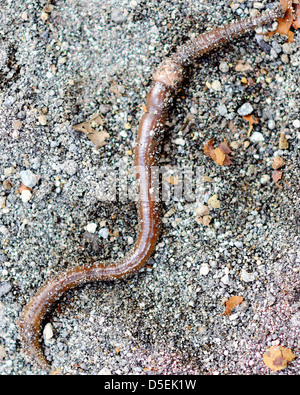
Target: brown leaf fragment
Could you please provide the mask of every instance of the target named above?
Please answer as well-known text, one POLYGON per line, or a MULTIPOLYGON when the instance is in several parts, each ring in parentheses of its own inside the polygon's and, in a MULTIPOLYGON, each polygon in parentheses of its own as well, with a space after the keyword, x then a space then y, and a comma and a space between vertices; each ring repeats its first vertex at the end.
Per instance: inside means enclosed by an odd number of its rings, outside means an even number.
POLYGON ((87 135, 87 136, 96 146, 96 148, 99 148, 106 144, 105 140, 111 136, 105 131, 103 130, 98 131, 94 128, 98 126, 102 126, 102 119, 100 115, 101 114, 96 114, 90 119, 74 126, 73 127, 74 130, 81 132, 87 135))
POLYGON ((222 142, 221 142, 219 146, 219 147, 224 154, 230 154, 232 151, 228 145, 226 140, 222 142))
POLYGON ((280 346, 271 346, 263 355, 263 360, 264 364, 274 372, 276 372, 283 369, 287 367, 288 363, 293 360, 295 356, 291 350, 282 346, 278 345, 280 346))
POLYGON ((298 29, 300 28, 300 4, 295 4, 293 5, 294 11, 294 21, 292 25, 293 28, 297 30, 298 29))
POLYGON ((272 174, 272 178, 275 183, 277 183, 277 181, 278 181, 282 178, 283 172, 282 170, 274 170, 272 174))
POLYGON ((29 190, 29 191, 32 189, 26 186, 25 186, 22 182, 20 186, 18 189, 21 194, 24 190, 29 190))
POLYGON ((296 4, 292 4, 292 0, 280 0, 280 2, 286 12, 283 18, 279 18, 277 21, 278 25, 275 31, 269 32, 268 33, 269 36, 273 36, 276 33, 287 36, 288 37, 287 41, 289 42, 293 42, 294 37, 294 33, 290 30, 292 26, 296 29, 300 27, 298 25, 300 22, 300 17, 299 13, 297 16, 298 9, 298 5, 296 4), (294 17, 294 12, 295 14, 295 20, 294 17))
POLYGON ((224 164, 225 158, 225 154, 221 149, 220 147, 216 147, 218 148, 214 149, 214 156, 215 157, 211 156, 216 163, 221 166, 224 164))
POLYGON ((210 139, 204 146, 204 153, 208 156, 210 157, 211 156, 211 152, 212 152, 214 148, 213 147, 214 138, 210 139))
POLYGON ((225 304, 225 310, 222 315, 229 316, 231 315, 232 309, 236 307, 242 303, 243 301, 243 297, 241 296, 233 296, 228 299, 228 300, 225 304))
POLYGON ((258 124, 258 120, 257 119, 254 115, 250 114, 250 115, 243 116, 244 119, 249 122, 249 126, 248 135, 249 136, 253 128, 253 124, 258 124))
POLYGON ((249 122, 250 125, 257 124, 258 124, 258 122, 257 118, 253 115, 250 114, 250 115, 243 116, 244 119, 249 122))
POLYGON ((213 143, 214 139, 210 139, 204 146, 204 152, 207 156, 211 157, 213 161, 215 161, 218 165, 223 166, 227 166, 232 164, 231 157, 230 159, 229 154, 232 152, 225 139, 220 145, 216 148, 213 147, 213 143))
POLYGON ((232 160, 230 159, 229 155, 225 154, 225 159, 223 163, 223 166, 228 166, 233 164, 232 160))

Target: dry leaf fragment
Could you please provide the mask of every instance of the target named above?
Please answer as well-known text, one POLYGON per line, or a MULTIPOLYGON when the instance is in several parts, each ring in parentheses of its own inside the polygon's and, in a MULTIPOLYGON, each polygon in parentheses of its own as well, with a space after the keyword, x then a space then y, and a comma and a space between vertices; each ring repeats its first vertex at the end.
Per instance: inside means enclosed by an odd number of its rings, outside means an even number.
POLYGON ((281 370, 287 367, 288 363, 293 360, 295 356, 291 350, 282 346, 271 346, 263 355, 263 360, 264 364, 274 372, 281 370))
POLYGON ((292 25, 293 28, 297 30, 298 29, 300 28, 300 4, 295 4, 293 5, 294 11, 294 21, 292 25))
POLYGON ((272 178, 275 183, 277 183, 277 181, 278 181, 282 178, 283 172, 282 170, 274 170, 272 174, 272 178))
POLYGON ((20 187, 18 189, 21 194, 24 190, 32 191, 30 190, 32 189, 26 186, 22 183, 21 183, 20 187))
POLYGON ((253 115, 250 114, 250 115, 243 116, 244 119, 249 122, 249 128, 248 133, 247 135, 249 136, 253 128, 253 124, 258 124, 258 122, 257 118, 253 115))
POLYGON ((300 15, 299 4, 292 4, 292 0, 280 0, 280 2, 283 7, 286 11, 286 12, 283 18, 279 18, 277 22, 278 22, 278 25, 275 31, 269 32, 268 33, 269 36, 273 36, 276 32, 277 33, 281 35, 286 35, 288 38, 287 42, 293 42, 294 37, 294 33, 290 30, 292 26, 294 29, 298 29, 300 26, 300 15))
POLYGON ((94 129, 94 127, 101 126, 103 122, 101 117, 100 114, 95 114, 97 115, 92 116, 92 118, 82 123, 78 124, 74 126, 73 127, 74 130, 81 132, 87 135, 87 136, 96 146, 96 148, 99 148, 106 144, 105 140, 111 136, 105 131, 103 130, 98 131, 94 129))
POLYGON ((204 146, 204 153, 209 157, 211 156, 211 152, 212 152, 214 148, 213 146, 214 138, 210 139, 204 146))
POLYGON ((241 296, 233 296, 229 298, 229 299, 225 304, 225 310, 222 315, 230 316, 233 308, 237 307, 239 305, 243 302, 243 297, 241 296))
POLYGON ((253 115, 250 114, 250 115, 243 116, 244 119, 249 122, 250 125, 257 124, 258 124, 258 122, 257 118, 253 115))
POLYGON ((220 149, 222 148, 218 147, 212 151, 211 156, 211 157, 218 165, 222 166, 225 160, 225 153, 220 149))
POLYGON ((208 156, 212 158, 218 165, 223 166, 227 166, 233 164, 229 155, 232 152, 225 139, 217 148, 214 148, 213 143, 214 139, 212 137, 204 146, 204 153, 208 156))

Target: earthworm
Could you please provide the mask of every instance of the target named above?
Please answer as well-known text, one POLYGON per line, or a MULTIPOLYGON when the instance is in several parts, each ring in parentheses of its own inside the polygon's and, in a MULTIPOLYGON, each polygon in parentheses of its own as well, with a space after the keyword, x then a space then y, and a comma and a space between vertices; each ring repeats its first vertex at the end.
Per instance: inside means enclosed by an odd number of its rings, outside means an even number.
POLYGON ((172 100, 183 80, 185 69, 202 55, 249 31, 274 21, 283 16, 286 8, 277 3, 274 7, 256 16, 244 19, 207 32, 181 46, 159 66, 153 77, 152 86, 147 96, 146 103, 147 112, 143 115, 139 124, 135 156, 135 164, 138 168, 139 214, 139 230, 136 243, 132 250, 121 261, 108 263, 97 262, 90 265, 74 267, 61 272, 46 282, 37 292, 29 302, 23 311, 20 322, 20 331, 25 350, 42 369, 48 370, 50 365, 43 353, 40 341, 41 324, 53 305, 67 290, 89 282, 100 281, 108 281, 125 278, 144 266, 154 250, 160 231, 159 203, 153 197, 151 193, 152 178, 151 169, 157 162, 157 154, 160 138, 163 133, 165 123, 172 100))

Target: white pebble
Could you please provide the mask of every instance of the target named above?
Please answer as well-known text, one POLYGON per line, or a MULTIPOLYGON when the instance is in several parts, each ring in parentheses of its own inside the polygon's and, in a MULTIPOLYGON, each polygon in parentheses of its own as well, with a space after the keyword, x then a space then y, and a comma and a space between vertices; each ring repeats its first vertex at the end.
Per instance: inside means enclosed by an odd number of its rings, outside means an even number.
POLYGON ((102 228, 101 230, 100 228, 99 235, 105 239, 107 239, 109 234, 109 229, 107 228, 102 228))
POLYGON ((298 129, 300 128, 300 120, 298 119, 297 119, 293 121, 293 126, 298 129))
POLYGON ((127 239, 128 245, 132 245, 134 242, 134 238, 130 236, 129 235, 127 239))
POLYGON ((89 233, 94 233, 96 232, 97 224, 92 222, 88 224, 87 224, 85 228, 89 233))
POLYGON ((270 119, 268 122, 268 127, 270 130, 274 130, 276 125, 274 120, 270 119))
POLYGON ((242 269, 241 274, 241 279, 246 282, 251 282, 255 280, 255 276, 254 273, 250 273, 248 272, 244 269, 242 269))
POLYGON ((243 104, 237 111, 239 115, 244 116, 251 114, 253 112, 253 108, 251 104, 248 102, 247 102, 243 104))
POLYGON ((22 171, 19 173, 22 183, 29 188, 33 188, 37 184, 38 180, 38 176, 37 176, 30 170, 24 170, 26 171, 22 171))
POLYGON ((253 132, 250 138, 251 141, 254 142, 262 142, 264 141, 264 137, 262 133, 258 132, 254 131, 256 132, 253 132))
POLYGON ((222 86, 220 81, 218 80, 214 80, 211 85, 212 89, 216 91, 220 91, 222 90, 222 86))
POLYGON ((45 342, 49 340, 53 337, 53 330, 52 325, 51 323, 47 323, 44 328, 43 333, 43 338, 45 342))
POLYGON ((222 61, 221 63, 220 61, 219 69, 223 72, 225 73, 228 72, 229 68, 229 66, 226 62, 222 61))
POLYGON ((174 142, 177 146, 178 145, 184 146, 185 144, 185 140, 181 137, 180 137, 176 139, 175 138, 174 142))
POLYGON ((21 199, 24 203, 29 202, 30 198, 31 200, 32 194, 30 190, 23 190, 21 193, 21 199))
POLYGON ((209 272, 209 267, 207 263, 203 263, 200 267, 200 274, 206 276, 209 272))
POLYGON ((221 282, 226 285, 230 284, 229 283, 229 278, 228 274, 226 274, 221 278, 221 282))
POLYGON ((110 375, 112 374, 110 370, 108 368, 104 367, 99 371, 98 375, 110 375))
POLYGON ((270 175, 266 174, 262 175, 262 176, 260 180, 261 184, 264 185, 268 184, 270 180, 270 175))
POLYGON ((77 163, 73 160, 69 160, 65 162, 63 166, 64 172, 71 176, 75 175, 78 169, 78 167, 77 163))

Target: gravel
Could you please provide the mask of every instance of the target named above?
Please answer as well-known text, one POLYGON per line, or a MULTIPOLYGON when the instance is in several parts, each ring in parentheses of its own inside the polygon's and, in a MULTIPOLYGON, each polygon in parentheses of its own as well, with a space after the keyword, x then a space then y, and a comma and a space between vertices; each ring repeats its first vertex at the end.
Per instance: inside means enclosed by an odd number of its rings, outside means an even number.
MULTIPOLYGON (((89 375, 224 374, 292 375, 300 372, 299 263, 299 116, 300 86, 299 61, 300 35, 298 30, 291 45, 281 36, 267 37, 253 33, 202 59, 189 75, 169 120, 160 160, 174 186, 173 169, 196 166, 201 181, 194 200, 166 198, 162 206, 162 232, 155 251, 146 267, 129 279, 112 283, 89 284, 66 293, 44 323, 45 354, 56 371, 65 374, 89 375), (290 348, 296 357, 285 370, 273 373, 263 364, 262 355, 274 343, 290 348), (226 139, 232 151, 233 166, 220 166, 203 153, 203 145, 213 137, 216 146, 226 139), (282 179, 275 183, 272 178, 272 162, 279 155, 285 163, 282 179), (243 296, 243 303, 234 309, 230 317, 223 315, 226 300, 235 295, 243 296), (196 207, 210 206, 209 221, 196 221, 196 207), (288 142, 288 149, 279 149, 279 137, 283 132, 288 142), (242 116, 253 115, 259 122, 251 125, 242 116)), ((206 29, 230 21, 240 15, 244 18, 265 6, 265 2, 183 1, 148 0, 56 1, 54 5, 36 0, 2 1, 0 33, 0 180, 0 375, 45 374, 26 358, 21 346, 17 324, 23 307, 45 281, 61 269, 99 260, 114 261, 123 257, 136 237, 138 226, 135 199, 102 201, 100 192, 106 191, 104 167, 116 167, 121 173, 119 185, 133 184, 125 170, 133 167, 136 131, 152 75, 158 64, 178 45, 206 29), (97 150, 86 134, 75 131, 72 126, 83 122, 99 113, 92 127, 109 134, 103 146, 97 150)))

